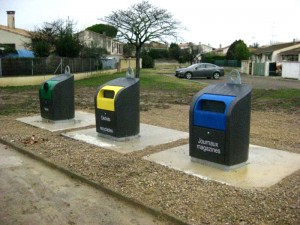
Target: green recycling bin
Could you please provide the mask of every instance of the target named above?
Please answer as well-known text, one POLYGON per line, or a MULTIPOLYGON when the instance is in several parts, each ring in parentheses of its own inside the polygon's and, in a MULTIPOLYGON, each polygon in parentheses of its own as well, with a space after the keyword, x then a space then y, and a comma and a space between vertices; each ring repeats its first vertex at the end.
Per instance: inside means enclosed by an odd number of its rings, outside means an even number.
POLYGON ((52 78, 43 83, 40 87, 39 92, 40 105, 41 117, 45 119, 53 121, 73 119, 75 115, 74 104, 74 75, 67 73, 65 73, 52 78))

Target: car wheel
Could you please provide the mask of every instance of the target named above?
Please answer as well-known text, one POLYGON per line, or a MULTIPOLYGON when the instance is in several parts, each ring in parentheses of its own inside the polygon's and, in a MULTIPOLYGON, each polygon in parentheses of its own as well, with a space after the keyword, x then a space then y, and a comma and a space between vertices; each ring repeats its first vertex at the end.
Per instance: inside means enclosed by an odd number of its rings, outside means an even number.
POLYGON ((220 74, 217 72, 216 71, 213 75, 214 80, 215 79, 219 79, 220 78, 220 74))
POLYGON ((192 78, 192 74, 190 73, 186 73, 185 75, 186 79, 191 79, 192 78))

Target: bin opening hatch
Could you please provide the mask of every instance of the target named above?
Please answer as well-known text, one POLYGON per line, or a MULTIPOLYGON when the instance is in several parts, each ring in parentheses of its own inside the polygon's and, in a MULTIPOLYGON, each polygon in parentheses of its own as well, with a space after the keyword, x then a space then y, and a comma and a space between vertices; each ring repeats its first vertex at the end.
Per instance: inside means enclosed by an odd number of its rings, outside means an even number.
POLYGON ((201 110, 206 111, 212 112, 223 113, 225 112, 226 106, 224 102, 212 100, 203 100, 205 99, 201 100, 200 107, 201 110))
POLYGON ((104 98, 107 98, 114 99, 115 92, 111 90, 104 90, 103 93, 104 98))

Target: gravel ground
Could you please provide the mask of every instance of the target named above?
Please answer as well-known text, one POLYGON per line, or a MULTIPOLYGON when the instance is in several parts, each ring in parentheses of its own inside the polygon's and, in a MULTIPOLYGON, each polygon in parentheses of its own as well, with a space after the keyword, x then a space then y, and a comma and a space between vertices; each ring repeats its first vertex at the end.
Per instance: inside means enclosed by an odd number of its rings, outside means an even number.
MULTIPOLYGON (((14 119, 21 117, 39 114, 39 107, 37 91, 23 91, 19 93, 8 90, 4 91, 0 90, 0 110, 4 111, 8 106, 16 111, 8 116, 0 116, 0 138, 17 146, 32 152, 54 163, 70 170, 134 200, 155 208, 160 209, 190 224, 294 224, 300 224, 300 170, 287 177, 277 184, 265 189, 253 189, 247 190, 201 179, 142 159, 144 156, 173 147, 188 143, 187 138, 168 144, 149 147, 144 150, 123 155, 119 153, 64 137, 58 132, 53 133, 24 124, 14 119)), ((253 144, 279 149, 300 154, 300 109, 295 108, 291 111, 272 109, 271 103, 266 104, 256 98, 252 107, 250 141, 253 144)), ((192 96, 188 95, 179 101, 172 94, 163 97, 170 99, 171 104, 165 104, 165 99, 161 98, 164 93, 145 93, 141 92, 141 122, 188 132, 188 103, 192 96)), ((94 113, 93 99, 94 91, 87 87, 79 87, 76 92, 75 98, 76 110, 80 110, 94 113)), ((253 79, 248 81, 256 88, 273 89, 281 88, 282 81, 269 78, 253 79)), ((283 81, 287 88, 295 88, 294 84, 298 85, 298 82, 283 81)), ((206 83, 215 81, 211 80, 206 83)))
MULTIPOLYGON (((0 116, 1 129, 0 134, 1 139, 5 140, 45 158, 56 164, 60 165, 93 181, 97 182, 130 198, 143 203, 148 206, 160 209, 191 224, 300 224, 300 171, 296 172, 269 188, 263 189, 243 189, 221 184, 217 182, 204 180, 142 159, 146 155, 173 147, 188 143, 186 138, 173 143, 149 147, 142 151, 127 154, 123 154, 67 138, 63 137, 59 131, 53 133, 24 124, 15 120, 15 118, 33 115, 21 113, 8 116, 0 116)), ((252 111, 250 143, 292 152, 300 153, 300 127, 299 114, 289 114, 282 112, 272 112, 252 111)), ((141 113, 141 122, 188 132, 188 105, 170 105, 166 104, 162 106, 155 105, 146 105, 141 113)), ((93 111, 82 103, 80 110, 93 111)))

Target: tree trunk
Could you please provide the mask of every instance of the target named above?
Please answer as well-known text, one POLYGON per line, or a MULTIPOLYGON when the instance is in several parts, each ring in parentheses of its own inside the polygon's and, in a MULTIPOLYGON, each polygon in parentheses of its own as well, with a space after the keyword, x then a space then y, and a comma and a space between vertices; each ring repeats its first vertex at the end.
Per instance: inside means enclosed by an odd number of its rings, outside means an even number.
POLYGON ((136 48, 136 78, 139 78, 140 76, 140 51, 141 49, 140 48, 136 48))

